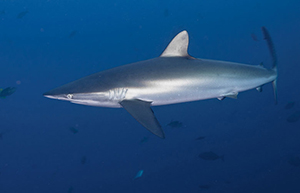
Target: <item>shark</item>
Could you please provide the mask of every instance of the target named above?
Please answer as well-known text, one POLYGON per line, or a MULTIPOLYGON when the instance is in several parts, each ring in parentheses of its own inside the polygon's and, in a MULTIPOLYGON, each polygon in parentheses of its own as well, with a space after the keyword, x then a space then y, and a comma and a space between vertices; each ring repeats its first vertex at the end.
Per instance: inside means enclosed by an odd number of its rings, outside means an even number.
POLYGON ((272 40, 266 28, 262 26, 262 31, 270 52, 272 60, 272 68, 268 69, 260 65, 251 65, 225 61, 197 58, 189 55, 188 51, 189 39, 188 32, 185 30, 176 35, 159 57, 129 64, 102 71, 82 78, 56 88, 42 94, 47 98, 62 100, 77 104, 101 107, 118 108, 123 108, 138 121, 141 125, 160 138, 165 138, 164 132, 151 107, 152 106, 157 106, 188 102, 215 98, 222 100, 227 97, 232 98, 237 98, 238 93, 255 88, 260 92, 263 85, 272 82, 274 90, 275 104, 277 101, 277 59, 276 54, 272 40))

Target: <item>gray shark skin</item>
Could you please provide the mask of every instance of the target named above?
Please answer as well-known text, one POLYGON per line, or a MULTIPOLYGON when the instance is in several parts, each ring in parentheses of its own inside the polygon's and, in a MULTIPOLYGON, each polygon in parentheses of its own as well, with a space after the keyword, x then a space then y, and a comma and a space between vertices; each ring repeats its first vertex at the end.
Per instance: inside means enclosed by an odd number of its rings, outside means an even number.
POLYGON ((117 108, 122 107, 126 110, 140 123, 152 133, 162 138, 166 137, 151 108, 153 106, 173 104, 214 98, 223 99, 226 97, 236 98, 239 92, 255 88, 261 91, 261 86, 269 82, 273 82, 275 96, 276 96, 277 62, 274 46, 267 30, 263 27, 262 29, 273 59, 273 65, 272 69, 267 69, 259 65, 255 66, 238 63, 195 58, 190 56, 187 51, 189 40, 187 31, 180 32, 170 43, 160 57, 152 59, 129 64, 93 74, 44 93, 45 97, 56 99, 69 101, 73 103, 93 106, 117 108))

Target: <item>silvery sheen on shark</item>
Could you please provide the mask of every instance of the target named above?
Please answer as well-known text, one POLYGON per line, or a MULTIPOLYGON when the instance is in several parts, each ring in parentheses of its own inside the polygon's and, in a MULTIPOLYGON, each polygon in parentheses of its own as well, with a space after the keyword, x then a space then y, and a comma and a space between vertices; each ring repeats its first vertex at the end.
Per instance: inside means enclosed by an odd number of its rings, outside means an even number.
POLYGON ((267 83, 272 82, 274 87, 275 103, 277 100, 277 91, 276 87, 277 75, 277 62, 276 53, 270 36, 265 27, 261 27, 272 57, 272 69, 267 69, 260 65, 255 66, 231 62, 194 58, 188 54, 188 49, 189 39, 187 31, 183 31, 173 38, 167 47, 160 56, 156 58, 125 65, 96 73, 51 90, 43 94, 46 97, 56 99, 69 101, 73 103, 93 106, 117 108, 122 107, 126 110, 141 124, 151 132, 161 138, 165 138, 164 132, 160 124, 152 111, 151 106, 156 106, 187 102, 215 98, 221 100, 227 97, 236 98, 239 92, 255 88, 260 91, 262 86, 267 83))

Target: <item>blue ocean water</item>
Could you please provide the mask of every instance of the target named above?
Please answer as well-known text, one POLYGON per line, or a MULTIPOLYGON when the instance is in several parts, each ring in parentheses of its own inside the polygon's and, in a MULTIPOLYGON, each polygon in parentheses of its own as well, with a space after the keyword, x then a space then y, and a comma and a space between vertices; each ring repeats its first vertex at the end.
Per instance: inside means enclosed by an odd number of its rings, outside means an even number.
POLYGON ((280 1, 260 0, 196 0, 183 1, 159 0, 134 0, 130 1, 112 0, 95 1, 71 0, 66 1, 58 0, 1 0, 0 8, 0 88, 17 87, 16 92, 0 100, 0 193, 26 192, 30 193, 133 192, 210 192, 251 193, 274 192, 300 192, 300 122, 299 118, 300 104, 299 96, 300 26, 300 2, 296 0, 280 1), (159 56, 172 38, 182 30, 188 30, 190 38, 189 53, 195 57, 232 61, 257 65, 264 61, 266 67, 271 67, 271 61, 267 47, 261 32, 262 25, 268 29, 276 47, 279 64, 278 93, 278 104, 274 105, 273 91, 271 84, 265 85, 262 93, 252 90, 240 93, 237 100, 227 99, 220 101, 215 99, 172 105, 153 107, 155 114, 165 130, 166 139, 162 140, 149 132, 138 123, 123 109, 97 108, 48 99, 42 96, 44 92, 74 80, 96 72, 118 66, 159 56), (220 156, 224 156, 224 160, 203 160, 198 156, 202 153, 211 151, 220 156), (173 121, 178 121, 179 125, 167 126, 173 121), (143 171, 141 176, 135 179, 139 171, 143 171))

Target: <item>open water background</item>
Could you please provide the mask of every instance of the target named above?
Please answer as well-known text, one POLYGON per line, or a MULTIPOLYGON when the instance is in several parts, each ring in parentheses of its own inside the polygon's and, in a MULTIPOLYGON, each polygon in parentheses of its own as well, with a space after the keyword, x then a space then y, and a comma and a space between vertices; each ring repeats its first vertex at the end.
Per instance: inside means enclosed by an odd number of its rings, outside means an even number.
POLYGON ((17 87, 16 93, 0 100, 0 176, 0 193, 26 192, 30 193, 133 192, 151 193, 156 192, 198 192, 265 193, 300 192, 300 120, 296 113, 300 111, 300 89, 299 85, 300 59, 300 2, 296 0, 279 1, 275 0, 191 0, 187 1, 169 0, 133 0, 129 1, 117 0, 67 0, 0 0, 0 88, 17 87), (138 123, 123 109, 98 108, 85 106, 44 98, 42 93, 58 86, 99 71, 126 64, 159 56, 172 38, 182 30, 188 30, 190 37, 189 53, 195 57, 232 61, 254 65, 264 62, 266 67, 272 66, 269 54, 260 29, 264 25, 269 31, 276 47, 279 64, 278 93, 278 105, 274 105, 273 92, 271 84, 265 85, 262 93, 252 90, 240 93, 237 100, 227 99, 220 101, 214 99, 152 108, 163 127, 167 138, 163 140, 151 134, 138 123), (213 161, 202 160, 198 155, 210 150, 219 155, 224 155, 224 162, 220 159, 213 161), (182 123, 181 127, 166 126, 172 121, 178 121, 182 123), (132 180, 139 170, 145 170, 140 178, 132 180), (286 120, 293 115, 297 118, 292 122, 286 120), (287 109, 286 105, 292 101, 294 105, 287 109), (201 136, 206 136, 201 140, 194 140, 201 136))

